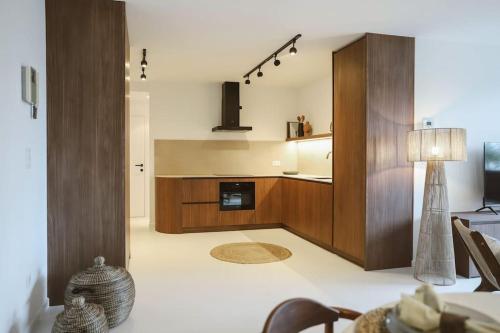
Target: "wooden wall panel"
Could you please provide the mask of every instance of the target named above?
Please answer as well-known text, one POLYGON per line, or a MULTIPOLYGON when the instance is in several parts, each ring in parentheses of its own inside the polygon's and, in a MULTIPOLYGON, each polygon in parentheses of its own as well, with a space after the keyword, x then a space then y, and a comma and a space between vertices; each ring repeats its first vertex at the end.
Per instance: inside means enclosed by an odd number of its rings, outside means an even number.
POLYGON ((335 183, 334 192, 334 221, 333 246, 338 253, 370 270, 410 266, 412 257, 413 190, 413 166, 407 162, 407 132, 413 129, 414 117, 414 38, 373 34, 369 33, 357 41, 334 53, 333 59, 334 115, 334 148, 333 171, 335 183))
POLYGON ((364 262, 365 254, 365 221, 366 209, 365 205, 366 191, 365 179, 366 175, 366 68, 366 39, 363 38, 333 54, 334 106, 333 125, 334 123, 333 178, 335 183, 334 190, 334 225, 333 240, 334 248, 339 252, 354 258, 359 262, 364 262))
POLYGON ((407 161, 407 132, 413 130, 414 118, 414 38, 373 34, 367 34, 367 145, 366 166, 367 178, 366 189, 367 193, 366 230, 366 269, 370 270, 375 269, 411 266, 413 230, 413 164, 407 161))
POLYGON ((129 160, 130 162, 130 49, 128 29, 126 21, 126 10, 124 9, 116 12, 123 13, 123 17, 122 19, 124 23, 125 33, 125 41, 124 39, 125 47, 125 78, 129 78, 129 80, 125 79, 125 116, 124 118, 125 122, 124 126, 125 132, 123 139, 124 139, 125 155, 124 161, 125 165, 125 176, 124 180, 125 194, 125 231, 126 247, 125 251, 126 259, 126 267, 128 270, 129 259, 131 258, 130 239, 130 165, 129 160))
POLYGON ((94 256, 103 255, 107 263, 126 267, 127 233, 126 163, 125 100, 125 46, 126 36, 125 3, 108 0, 46 0, 47 72, 47 134, 48 156, 47 178, 48 194, 48 295, 51 305, 62 304, 64 289, 71 275, 92 265, 94 256))

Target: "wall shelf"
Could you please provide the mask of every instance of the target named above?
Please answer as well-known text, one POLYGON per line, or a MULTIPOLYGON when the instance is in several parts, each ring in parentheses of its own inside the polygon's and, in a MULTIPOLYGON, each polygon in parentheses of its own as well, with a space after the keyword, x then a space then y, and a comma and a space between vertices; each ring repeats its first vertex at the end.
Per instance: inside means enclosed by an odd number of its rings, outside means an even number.
POLYGON ((289 142, 298 141, 296 142, 304 141, 319 140, 323 139, 332 138, 332 133, 324 133, 322 134, 317 134, 309 136, 300 137, 292 138, 287 138, 286 141, 289 142))

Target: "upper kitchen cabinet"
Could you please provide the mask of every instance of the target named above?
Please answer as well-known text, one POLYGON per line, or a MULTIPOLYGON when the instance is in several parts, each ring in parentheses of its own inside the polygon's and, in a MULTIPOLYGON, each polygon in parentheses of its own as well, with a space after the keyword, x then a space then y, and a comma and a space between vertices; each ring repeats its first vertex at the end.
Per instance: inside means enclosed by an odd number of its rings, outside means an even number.
POLYGON ((406 133, 413 129, 414 117, 414 38, 373 34, 367 34, 360 39, 333 53, 333 107, 334 139, 333 178, 335 182, 334 191, 334 220, 333 245, 336 252, 361 265, 367 270, 410 266, 412 257, 413 192, 413 166, 407 162, 406 133))

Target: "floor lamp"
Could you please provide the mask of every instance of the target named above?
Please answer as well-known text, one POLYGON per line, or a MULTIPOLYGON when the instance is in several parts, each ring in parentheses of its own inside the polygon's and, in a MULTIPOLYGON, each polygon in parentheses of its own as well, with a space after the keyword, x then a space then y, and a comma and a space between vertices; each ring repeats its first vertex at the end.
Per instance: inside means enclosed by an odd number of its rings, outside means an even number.
POLYGON ((456 280, 456 276, 451 222, 449 208, 447 185, 445 172, 444 161, 463 161, 467 159, 466 144, 466 130, 458 128, 432 128, 412 131, 408 133, 408 158, 410 162, 427 161, 424 196, 414 274, 415 278, 421 281, 437 285, 453 285, 456 280))

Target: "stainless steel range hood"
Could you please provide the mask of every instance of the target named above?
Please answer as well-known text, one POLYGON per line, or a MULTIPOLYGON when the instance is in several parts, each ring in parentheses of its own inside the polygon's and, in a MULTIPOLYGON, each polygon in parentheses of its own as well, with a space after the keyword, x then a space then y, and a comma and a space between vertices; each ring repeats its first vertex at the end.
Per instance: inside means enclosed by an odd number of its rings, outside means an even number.
POLYGON ((240 126, 240 110, 241 108, 239 98, 239 82, 224 82, 222 86, 222 112, 221 125, 212 128, 212 132, 225 131, 238 131, 240 132, 249 131, 253 130, 251 126, 240 126))

